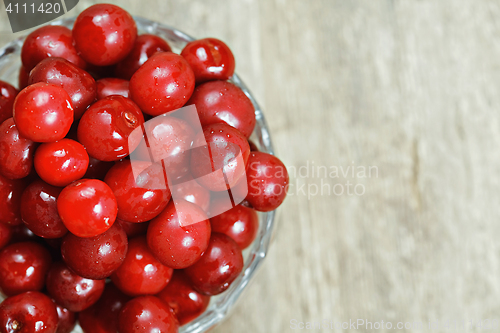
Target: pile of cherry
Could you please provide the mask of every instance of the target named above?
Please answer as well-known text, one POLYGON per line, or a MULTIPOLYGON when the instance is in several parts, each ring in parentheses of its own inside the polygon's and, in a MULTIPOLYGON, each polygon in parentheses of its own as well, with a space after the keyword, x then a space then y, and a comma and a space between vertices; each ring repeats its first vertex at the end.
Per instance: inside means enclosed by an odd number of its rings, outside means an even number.
MULTIPOLYGON (((257 211, 275 210, 285 199, 288 179, 284 165, 274 156, 261 152, 248 140, 256 123, 254 106, 243 91, 227 80, 234 74, 235 62, 230 49, 220 40, 210 38, 189 42, 179 55, 172 52, 167 42, 160 37, 146 34, 138 36, 136 24, 130 14, 115 5, 99 4, 89 8, 79 15, 72 30, 59 26, 43 26, 28 36, 22 48, 19 90, 0 80, 0 291, 8 297, 0 304, 0 333, 27 332, 70 333, 78 320, 85 333, 177 332, 179 326, 191 321, 205 311, 211 296, 224 292, 239 275, 243 267, 242 251, 253 242, 259 229, 257 211), (129 143, 131 132, 156 117, 194 103, 196 107, 206 142, 237 146, 241 154, 247 179, 232 179, 233 185, 243 181, 248 187, 248 193, 242 203, 211 219, 206 213, 213 207, 208 191, 218 191, 211 182, 192 183, 176 194, 186 200, 174 203, 169 188, 147 188, 164 175, 161 168, 151 168, 137 180, 132 171, 130 156, 134 148, 129 143), (196 224, 182 225, 178 219, 183 214, 202 216, 196 224)), ((182 143, 182 119, 171 123, 169 136, 182 143)), ((233 152, 229 149, 220 149, 216 163, 242 163, 228 160, 233 152)))

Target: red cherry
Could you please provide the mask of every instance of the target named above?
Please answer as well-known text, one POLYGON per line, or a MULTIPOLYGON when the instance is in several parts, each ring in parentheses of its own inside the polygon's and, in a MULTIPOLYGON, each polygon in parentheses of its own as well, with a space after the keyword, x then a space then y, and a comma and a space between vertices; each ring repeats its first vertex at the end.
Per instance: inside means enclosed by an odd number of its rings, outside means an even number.
POLYGON ((217 295, 228 289, 231 284, 238 276, 241 272, 244 264, 241 250, 235 242, 229 237, 223 234, 213 233, 210 240, 210 244, 200 260, 185 270, 186 275, 191 281, 196 290, 206 295, 217 295))
POLYGON ((100 100, 105 98, 109 96, 117 95, 129 98, 130 93, 129 86, 129 81, 116 78, 105 78, 97 81, 97 99, 100 100))
POLYGON ((81 57, 92 64, 100 66, 106 66, 115 64, 127 56, 132 49, 137 35, 137 28, 134 20, 130 14, 121 8, 117 6, 109 4, 96 4, 83 11, 76 19, 73 29, 73 34, 76 48, 80 53, 81 57))
POLYGON ((4 248, 10 242, 12 238, 13 232, 12 228, 6 224, 2 223, 0 223, 0 250, 4 248))
POLYGON ((56 333, 71 333, 76 325, 76 314, 61 306, 56 304, 56 308, 58 316, 58 324, 56 333))
POLYGON ((79 237, 93 237, 102 234, 112 226, 115 221, 117 213, 117 203, 112 191, 107 184, 99 180, 91 179, 82 179, 67 186, 60 194, 57 200, 57 206, 60 217, 70 232, 79 237))
POLYGON ((186 278, 185 273, 181 270, 176 270, 173 275, 171 280, 165 289, 164 289, 156 296, 159 298, 170 306, 173 310, 176 317, 181 325, 186 324, 201 315, 209 305, 210 297, 199 293, 192 288, 190 281, 186 278))
POLYGON ((52 186, 40 180, 37 180, 29 185, 24 191, 21 198, 21 214, 23 221, 27 227, 37 235, 44 238, 53 239, 63 237, 68 231, 59 216, 57 209, 57 199, 62 189, 57 187, 52 186))
POLYGON ((18 78, 18 85, 20 91, 28 86, 29 76, 29 71, 28 71, 23 67, 25 66, 21 66, 19 71, 18 78))
POLYGON ((42 61, 31 71, 29 79, 29 84, 43 82, 55 84, 60 86, 69 94, 74 108, 74 118, 79 120, 85 111, 94 101, 96 97, 96 82, 90 74, 66 60, 62 58, 49 58, 42 61))
POLYGON ((147 245, 145 237, 137 237, 129 241, 129 249, 123 264, 111 275, 111 279, 116 286, 124 293, 131 296, 148 295, 154 295, 161 291, 169 282, 173 272, 172 269, 161 264, 153 255, 147 245))
POLYGON ((28 35, 21 50, 21 57, 23 65, 27 73, 28 73, 41 61, 46 58, 53 57, 61 57, 71 62, 81 68, 85 68, 87 63, 79 56, 73 44, 72 31, 65 27, 48 25, 37 29, 28 35))
POLYGON ((58 317, 56 306, 50 298, 39 292, 31 291, 5 299, 0 305, 0 332, 11 333, 57 333, 58 317))
POLYGON ((20 179, 26 177, 31 173, 33 165, 33 157, 36 146, 34 142, 21 136, 14 122, 13 118, 9 118, 0 125, 0 173, 6 177, 12 179, 20 179))
POLYGON ((171 197, 170 191, 166 182, 161 164, 136 161, 132 163, 128 160, 124 160, 116 163, 109 171, 104 180, 112 190, 116 198, 118 206, 118 218, 130 222, 143 222, 148 221, 160 214, 167 205, 171 197), (136 173, 134 176, 134 169, 136 173))
POLYGON ((130 89, 131 97, 145 113, 154 116, 178 109, 184 105, 191 96, 193 92, 195 84, 195 80, 193 72, 186 60, 182 57, 176 54, 169 52, 159 52, 154 55, 139 68, 132 77, 130 81, 130 89))
POLYGON ((244 177, 246 164, 250 153, 250 149, 246 138, 236 129, 224 123, 218 123, 204 127, 203 132, 198 135, 196 140, 194 146, 203 148, 193 149, 191 156, 191 169, 193 176, 200 185, 212 191, 223 191, 227 190, 227 186, 234 187, 244 177), (208 146, 203 145, 204 140, 208 146))
POLYGON ((14 87, 8 83, 0 80, 0 125, 7 119, 12 117, 13 113, 13 106, 15 98, 18 94, 18 90, 14 87))
MULTIPOLYGON (((139 236, 146 235, 149 224, 149 222, 136 223, 132 222, 128 222, 117 219, 117 221, 122 227, 129 238, 139 236)), ((0 224, 1 228, 2 224, 0 224)))
POLYGON ((74 181, 82 178, 85 174, 87 170, 89 162, 89 157, 84 147, 76 141, 69 139, 63 139, 60 141, 41 144, 36 152, 34 162, 35 168, 38 174, 43 180, 51 185, 56 186, 63 187, 68 185, 74 181))
POLYGON ((92 157, 89 157, 89 165, 86 173, 84 176, 84 178, 96 179, 103 180, 109 170, 116 163, 112 162, 107 162, 101 161, 92 157))
POLYGON ((281 205, 285 198, 288 190, 289 178, 286 168, 280 160, 274 156, 266 153, 258 152, 252 152, 248 161, 247 171, 248 193, 246 200, 251 204, 254 209, 265 212, 274 210, 281 205))
POLYGON ((245 249, 254 241, 258 231, 259 225, 258 215, 253 209, 239 205, 230 210, 210 219, 211 223, 212 231, 225 234, 233 239, 241 249, 245 249))
POLYGON ((118 329, 119 314, 124 305, 131 299, 123 293, 111 283, 108 283, 100 299, 97 303, 85 310, 79 313, 79 317, 80 325, 84 333, 116 333, 118 329))
POLYGON ((18 180, 11 180, 0 175, 0 223, 5 223, 11 225, 18 225, 22 223, 21 216, 20 207, 21 201, 21 197, 24 190, 28 183, 24 179, 18 180))
POLYGON ((130 99, 120 96, 110 96, 95 103, 87 110, 80 121, 78 128, 78 139, 85 147, 89 155, 102 161, 114 161, 119 160, 129 155, 129 153, 135 149, 139 143, 140 137, 135 141, 128 138, 135 128, 139 127, 145 122, 141 110, 130 99))
MULTIPOLYGON (((204 211, 207 212, 210 206, 211 192, 206 189, 195 181, 188 181, 176 186, 171 189, 174 200, 181 199, 195 204, 199 207, 204 211)), ((188 175, 187 179, 192 179, 192 175, 188 175)))
POLYGON ((78 275, 72 271, 65 265, 61 261, 53 264, 48 273, 46 286, 48 294, 60 305, 73 312, 77 312, 85 310, 97 302, 102 295, 105 285, 105 280, 98 280, 86 279, 78 275))
POLYGON ((181 269, 189 266, 196 262, 207 248, 211 231, 209 222, 205 212, 196 205, 186 201, 177 200, 179 201, 170 203, 161 214, 150 222, 147 235, 148 244, 151 251, 159 261, 165 265, 175 269, 181 269))
POLYGON ((45 278, 52 261, 50 254, 43 246, 33 242, 22 242, 9 245, 0 252, 0 289, 5 295, 10 296, 16 295, 28 291, 39 291, 45 286, 45 278))
POLYGON ((167 42, 161 38, 157 36, 149 34, 144 34, 137 37, 134 46, 132 50, 125 59, 118 63, 115 69, 115 75, 126 80, 130 80, 134 73, 153 55, 158 52, 171 52, 171 49, 167 42))
POLYGON ((103 279, 108 277, 121 265, 125 258, 128 247, 128 240, 125 232, 119 223, 115 223, 111 228, 102 234, 91 238, 81 238, 71 234, 66 235, 62 243, 61 248, 62 257, 68 266, 75 272, 83 277, 91 279, 103 279))
POLYGON ((255 110, 251 101, 239 87, 227 81, 215 81, 202 84, 195 89, 191 98, 186 104, 188 105, 195 104, 202 126, 205 126, 210 124, 223 122, 237 129, 247 138, 252 134, 256 123, 255 110))
POLYGON ((213 38, 205 38, 188 43, 181 52, 181 54, 189 63, 195 75, 197 84, 207 81, 216 80, 227 80, 233 75, 235 67, 235 59, 229 47, 223 41, 213 38))
POLYGON ((152 296, 144 296, 142 297, 138 297, 128 302, 121 311, 119 317, 119 333, 137 333, 150 332, 173 333, 177 333, 179 324, 172 311, 166 304, 156 297, 152 296))
POLYGON ((51 142, 63 139, 69 131, 73 120, 73 107, 68 93, 61 87, 53 84, 41 83, 37 83, 29 86, 20 92, 16 98, 14 105, 14 120, 20 134, 26 138, 36 142, 51 142))

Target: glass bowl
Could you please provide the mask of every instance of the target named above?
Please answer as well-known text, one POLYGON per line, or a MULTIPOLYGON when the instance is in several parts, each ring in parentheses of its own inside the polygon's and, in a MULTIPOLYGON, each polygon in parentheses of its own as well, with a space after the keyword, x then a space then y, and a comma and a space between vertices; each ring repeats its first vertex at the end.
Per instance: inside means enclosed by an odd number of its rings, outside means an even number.
MULTIPOLYGON (((265 258, 272 238, 275 224, 275 212, 259 213, 260 225, 256 240, 243 254, 245 261, 243 270, 239 277, 233 282, 229 289, 220 295, 213 297, 206 311, 198 318, 180 328, 180 333, 192 333, 205 332, 213 328, 225 318, 255 274, 265 258)), ((165 39, 176 53, 180 53, 183 47, 194 38, 172 27, 140 17, 135 17, 139 32, 157 35, 165 39)), ((0 50, 0 80, 6 81, 17 87, 18 73, 21 65, 20 54, 25 35, 9 43, 0 50)), ((230 81, 240 87, 254 104, 257 123, 251 138, 261 151, 273 154, 274 153, 271 139, 265 119, 261 109, 251 93, 236 73, 230 81)), ((71 29, 76 18, 67 18, 51 22, 50 25, 62 25, 71 29)), ((78 325, 73 332, 82 332, 78 325)))

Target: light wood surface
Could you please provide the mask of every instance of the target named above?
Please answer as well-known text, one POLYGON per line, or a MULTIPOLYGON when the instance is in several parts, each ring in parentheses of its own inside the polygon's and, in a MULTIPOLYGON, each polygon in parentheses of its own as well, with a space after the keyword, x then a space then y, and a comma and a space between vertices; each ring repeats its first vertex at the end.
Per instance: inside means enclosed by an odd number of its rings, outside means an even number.
MULTIPOLYGON (((263 106, 279 157, 293 170, 307 165, 310 175, 293 176, 291 194, 280 211, 278 233, 266 263, 230 317, 215 332, 291 333, 290 320, 343 322, 360 319, 376 322, 420 322, 451 320, 465 321, 469 332, 479 332, 485 329, 469 328, 471 320, 500 319, 500 119, 500 2, 492 0, 371 0, 357 1, 335 0, 205 0, 187 1, 157 0, 123 0, 115 2, 136 15, 164 22, 197 37, 217 37, 227 42, 237 58, 237 70, 263 106), (308 197, 322 181, 338 192, 308 197), (319 166, 328 166, 328 177, 311 176, 319 166), (305 186, 306 194, 299 191, 296 184, 305 186), (358 195, 351 195, 357 184, 358 195)), ((432 330, 334 329, 331 332, 428 332, 432 330)), ((82 0, 76 12, 94 2, 82 0)), ((461 331, 440 327, 433 332, 461 331)))

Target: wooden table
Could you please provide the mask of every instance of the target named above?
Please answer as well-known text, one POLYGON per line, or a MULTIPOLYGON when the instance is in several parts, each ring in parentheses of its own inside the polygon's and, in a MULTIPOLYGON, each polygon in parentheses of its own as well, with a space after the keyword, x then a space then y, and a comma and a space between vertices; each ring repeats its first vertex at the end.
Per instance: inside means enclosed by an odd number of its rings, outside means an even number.
MULTIPOLYGON (((292 323, 331 320, 334 325, 332 332, 408 332, 412 330, 359 328, 335 329, 335 325, 360 319, 374 323, 422 322, 425 332, 447 332, 460 330, 443 327, 446 320, 464 321, 468 331, 483 331, 469 326, 479 320, 500 319, 500 155, 500 2, 491 0, 371 0, 357 1, 335 0, 256 0, 222 1, 123 0, 115 2, 134 14, 161 21, 199 37, 212 36, 226 41, 237 57, 237 71, 256 95, 264 108, 278 153, 293 174, 291 193, 280 213, 280 223, 277 237, 263 268, 230 318, 214 332, 257 332, 270 333, 293 332, 292 323), (428 330, 429 320, 436 330, 428 330)), ((82 0, 75 13, 95 2, 82 0)))

